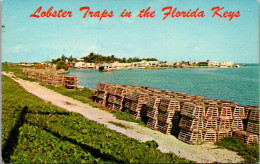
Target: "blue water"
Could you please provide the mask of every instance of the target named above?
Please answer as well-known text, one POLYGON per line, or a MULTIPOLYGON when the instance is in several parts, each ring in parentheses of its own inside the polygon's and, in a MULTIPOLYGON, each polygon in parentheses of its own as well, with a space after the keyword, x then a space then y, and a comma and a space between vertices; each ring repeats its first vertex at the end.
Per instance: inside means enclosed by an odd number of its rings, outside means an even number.
POLYGON ((100 72, 97 70, 70 70, 69 74, 78 76, 79 80, 78 85, 87 87, 93 89, 95 89, 98 82, 103 82, 117 84, 122 84, 142 86, 147 86, 164 90, 168 90, 180 92, 195 95, 203 96, 206 98, 210 98, 233 101, 241 104, 242 105, 255 105, 259 106, 259 64, 250 64, 252 65, 242 66, 239 68, 199 68, 177 69, 166 69, 162 70, 150 69, 116 70, 112 72, 100 72))

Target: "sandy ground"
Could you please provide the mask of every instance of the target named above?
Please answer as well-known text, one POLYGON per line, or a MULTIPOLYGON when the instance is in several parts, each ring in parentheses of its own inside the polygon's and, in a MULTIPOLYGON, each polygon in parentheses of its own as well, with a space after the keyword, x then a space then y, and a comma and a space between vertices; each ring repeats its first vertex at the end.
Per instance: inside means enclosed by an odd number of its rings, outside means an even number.
POLYGON ((2 72, 2 74, 8 76, 12 79, 20 84, 24 89, 42 99, 55 105, 70 111, 79 113, 89 119, 105 125, 110 129, 112 129, 118 132, 141 141, 155 140, 159 145, 158 149, 162 152, 172 152, 177 155, 184 158, 201 163, 210 163, 214 162, 223 163, 240 163, 243 161, 243 157, 238 156, 236 152, 229 151, 229 150, 216 148, 216 146, 211 144, 195 145, 190 145, 178 140, 175 136, 163 134, 163 133, 141 126, 136 123, 130 122, 125 121, 116 119, 112 114, 106 111, 93 107, 89 105, 60 94, 44 87, 35 82, 31 82, 17 78, 13 75, 9 73, 2 72), (124 125, 128 128, 125 129, 114 125, 109 123, 111 121, 116 122, 124 125))

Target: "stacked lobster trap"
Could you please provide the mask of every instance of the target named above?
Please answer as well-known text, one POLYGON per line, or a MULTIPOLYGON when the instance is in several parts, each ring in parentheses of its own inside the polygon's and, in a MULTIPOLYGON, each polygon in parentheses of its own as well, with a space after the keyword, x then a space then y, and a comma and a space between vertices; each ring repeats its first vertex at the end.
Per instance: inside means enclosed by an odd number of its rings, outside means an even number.
POLYGON ((56 87, 63 86, 69 89, 77 88, 78 81, 78 77, 77 76, 65 75, 59 74, 55 74, 55 72, 45 69, 23 69, 24 76, 31 79, 37 79, 38 82, 43 84, 52 85, 56 87))
POLYGON ((98 83, 95 96, 95 100, 98 104, 103 105, 112 110, 126 112, 138 119, 142 119, 146 123, 148 128, 159 131, 166 134, 171 134, 177 136, 179 140, 191 144, 214 143, 226 137, 235 136, 238 140, 248 144, 258 142, 259 111, 258 107, 250 106, 241 106, 237 103, 233 102, 214 99, 205 99, 204 97, 200 96, 191 95, 183 93, 162 90, 144 86, 137 86, 113 84, 109 84, 102 82, 104 83, 98 83))
POLYGON ((259 108, 256 106, 245 106, 245 117, 246 119, 244 120, 245 130, 237 131, 234 134, 235 138, 240 141, 249 144, 259 142, 259 108))

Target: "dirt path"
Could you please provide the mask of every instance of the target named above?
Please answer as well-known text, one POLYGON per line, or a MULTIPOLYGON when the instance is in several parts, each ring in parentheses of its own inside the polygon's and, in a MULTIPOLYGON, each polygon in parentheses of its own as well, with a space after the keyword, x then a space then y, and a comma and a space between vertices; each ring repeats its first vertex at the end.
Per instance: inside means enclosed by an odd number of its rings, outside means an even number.
POLYGON ((240 163, 244 159, 236 154, 238 153, 223 149, 216 149, 215 145, 208 144, 198 145, 190 145, 178 140, 175 136, 163 134, 163 133, 141 126, 136 123, 130 122, 125 121, 116 119, 112 114, 106 111, 95 108, 89 105, 60 94, 44 87, 35 82, 31 82, 14 77, 13 75, 2 72, 2 74, 8 76, 12 79, 20 84, 24 89, 42 99, 50 102, 55 105, 70 111, 79 113, 91 120, 93 120, 99 123, 107 125, 107 127, 135 139, 142 141, 154 140, 158 143, 159 147, 158 148, 163 152, 172 152, 178 156, 183 157, 189 160, 197 161, 199 163, 210 163, 214 162, 225 163, 240 163), (126 129, 114 125, 108 122, 111 121, 126 125, 126 129))

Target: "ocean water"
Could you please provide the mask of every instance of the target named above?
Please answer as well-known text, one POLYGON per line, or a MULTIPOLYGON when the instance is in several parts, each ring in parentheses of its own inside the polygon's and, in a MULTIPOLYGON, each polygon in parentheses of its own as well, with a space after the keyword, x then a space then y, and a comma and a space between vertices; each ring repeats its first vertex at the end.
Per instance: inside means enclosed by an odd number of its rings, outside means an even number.
POLYGON ((164 90, 168 90, 180 92, 195 95, 203 96, 206 98, 211 98, 223 100, 227 100, 237 102, 242 105, 254 105, 259 106, 259 64, 251 64, 238 68, 199 68, 177 69, 165 69, 161 70, 157 69, 142 69, 120 70, 115 70, 112 72, 100 72, 94 69, 88 69, 82 70, 72 69, 69 74, 78 76, 79 80, 78 85, 87 87, 93 89, 95 89, 98 82, 103 82, 115 84, 122 84, 142 86, 147 86, 164 90))

